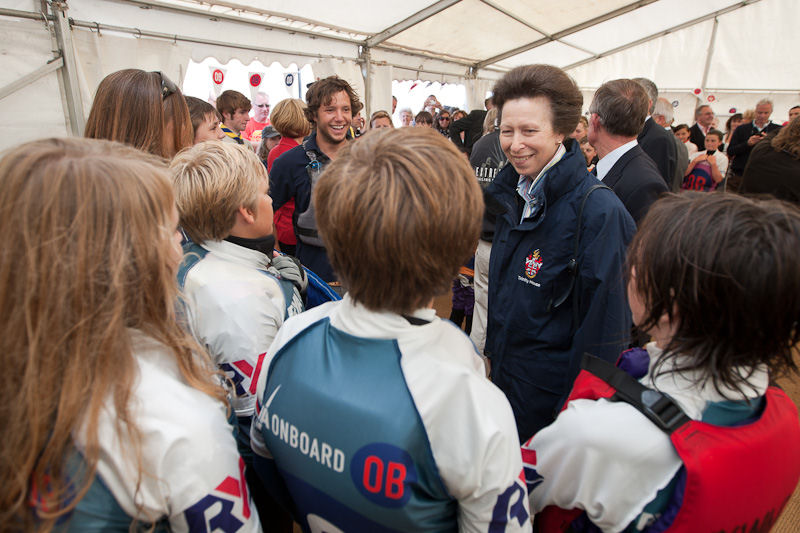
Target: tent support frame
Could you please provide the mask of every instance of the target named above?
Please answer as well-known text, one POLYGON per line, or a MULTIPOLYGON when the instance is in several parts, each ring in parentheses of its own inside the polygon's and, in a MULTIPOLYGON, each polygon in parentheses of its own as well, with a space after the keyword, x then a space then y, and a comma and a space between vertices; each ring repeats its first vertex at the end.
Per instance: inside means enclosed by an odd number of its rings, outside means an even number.
POLYGON ((37 81, 48 74, 62 68, 64 64, 63 58, 59 56, 54 58, 32 72, 0 88, 0 100, 29 85, 37 81))
POLYGON ((701 85, 700 84, 701 91, 705 92, 714 51, 719 22, 718 17, 715 17, 712 31, 708 46, 701 85))
POLYGON ((364 77, 364 107, 365 121, 368 122, 371 115, 371 100, 372 86, 370 72, 372 64, 371 57, 371 52, 369 47, 365 45, 362 48, 360 56, 361 61, 363 61, 364 77))
POLYGON ((553 41, 558 41, 567 36, 599 23, 607 21, 655 2, 658 0, 639 0, 637 1, 595 18, 565 29, 528 44, 476 63, 475 67, 479 69, 521 53, 538 47, 553 41))
POLYGON ((66 110, 69 128, 73 136, 83 137, 85 122, 80 90, 77 75, 77 62, 75 57, 70 24, 67 14, 68 7, 65 0, 57 0, 50 3, 54 22, 53 26, 63 65, 61 72, 66 102, 66 110))
POLYGON ((568 70, 573 69, 598 59, 609 56, 614 54, 675 32, 698 24, 731 12, 760 1, 761 0, 743 0, 732 5, 708 14, 650 35, 635 41, 585 59, 564 67, 563 70, 568 70))
POLYGON ((461 0, 441 0, 414 14, 402 21, 388 28, 369 38, 365 42, 366 46, 371 48, 383 42, 413 26, 433 16, 459 2, 461 0))

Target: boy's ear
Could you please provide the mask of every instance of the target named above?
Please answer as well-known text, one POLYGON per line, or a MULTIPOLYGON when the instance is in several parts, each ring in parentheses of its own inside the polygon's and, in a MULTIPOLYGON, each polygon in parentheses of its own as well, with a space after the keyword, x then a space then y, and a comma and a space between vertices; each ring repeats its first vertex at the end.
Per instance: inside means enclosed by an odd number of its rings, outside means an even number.
POLYGON ((248 208, 244 206, 239 206, 237 213, 237 218, 241 220, 248 225, 252 225, 255 221, 255 213, 248 208))

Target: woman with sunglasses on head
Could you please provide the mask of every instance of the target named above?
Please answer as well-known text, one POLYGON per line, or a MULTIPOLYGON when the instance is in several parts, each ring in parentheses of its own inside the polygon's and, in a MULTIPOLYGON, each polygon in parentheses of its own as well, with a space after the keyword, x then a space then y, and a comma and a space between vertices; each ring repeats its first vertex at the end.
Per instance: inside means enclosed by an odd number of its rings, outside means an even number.
POLYGON ((0 303, 11 310, 0 323, 0 359, 5 367, 0 388, 0 477, 0 531, 99 531, 124 532, 149 528, 159 531, 205 532, 207 522, 226 531, 260 531, 259 523, 244 483, 243 468, 228 419, 228 403, 210 358, 176 322, 177 287, 176 275, 182 256, 172 189, 163 160, 115 142, 83 139, 44 139, 17 147, 0 160, 0 271, 0 303))
POLYGON ((114 140, 170 160, 177 152, 193 144, 193 129, 186 101, 178 87, 161 72, 147 72, 136 69, 126 69, 109 74, 99 84, 86 125, 85 136, 89 138, 114 140))

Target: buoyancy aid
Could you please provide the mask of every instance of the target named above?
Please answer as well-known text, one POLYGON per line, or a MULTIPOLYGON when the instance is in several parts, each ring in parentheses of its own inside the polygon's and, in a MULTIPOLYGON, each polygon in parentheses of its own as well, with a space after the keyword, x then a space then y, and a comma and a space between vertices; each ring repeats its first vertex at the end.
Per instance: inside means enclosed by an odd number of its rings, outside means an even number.
MULTIPOLYGON (((297 214, 296 232, 297 236, 303 243, 319 247, 325 247, 318 233, 313 199, 311 199, 306 210, 297 214)), ((320 159, 315 151, 309 145, 306 139, 302 144, 304 150, 310 162, 306 167, 309 177, 311 185, 310 194, 311 195, 325 167, 330 161, 329 159, 325 160, 320 159)))
MULTIPOLYGON (((586 354, 570 395, 563 408, 572 400, 604 398, 628 403, 640 411, 668 435, 685 468, 678 486, 663 516, 648 528, 648 532, 692 533, 701 532, 725 533, 744 532, 767 532, 774 525, 800 479, 800 454, 796 452, 800 437, 800 423, 796 406, 783 391, 775 387, 769 387, 765 395, 765 407, 759 418, 739 426, 722 427, 690 419, 671 398, 655 390, 645 387, 623 370, 605 361, 586 354)), ((574 521, 584 512, 580 509, 566 510, 549 505, 536 518, 540 532, 570 531, 574 521)))

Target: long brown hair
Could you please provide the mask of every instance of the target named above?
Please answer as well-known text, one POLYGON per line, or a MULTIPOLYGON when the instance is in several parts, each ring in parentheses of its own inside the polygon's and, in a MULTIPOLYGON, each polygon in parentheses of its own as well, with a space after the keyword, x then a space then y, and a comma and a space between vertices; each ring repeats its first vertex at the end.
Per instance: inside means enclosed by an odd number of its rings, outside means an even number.
POLYGON ((777 151, 782 151, 796 159, 800 159, 800 117, 797 117, 781 128, 777 135, 772 139, 771 144, 772 148, 777 151))
POLYGON ((129 436, 130 450, 141 481, 141 439, 130 404, 137 370, 130 327, 137 329, 160 343, 175 356, 179 370, 188 384, 223 402, 226 396, 213 376, 213 364, 176 322, 175 308, 178 295, 174 269, 169 263, 173 194, 163 160, 114 142, 83 139, 46 139, 23 144, 0 159, 0 303, 5 315, 0 324, 0 362, 5 370, 0 378, 0 480, 0 531, 51 531, 56 519, 73 509, 90 485, 99 459, 98 419, 103 406, 111 401, 117 414, 115 432, 129 436), (85 448, 80 449, 87 466, 79 479, 68 479, 67 460, 74 450, 73 432, 79 430, 85 433, 85 448))
POLYGON ((162 80, 166 79, 163 74, 135 69, 124 69, 108 75, 99 84, 87 122, 85 137, 118 141, 155 155, 170 159, 179 151, 193 144, 193 130, 187 104, 179 89, 169 82, 171 93, 162 97, 162 80))

